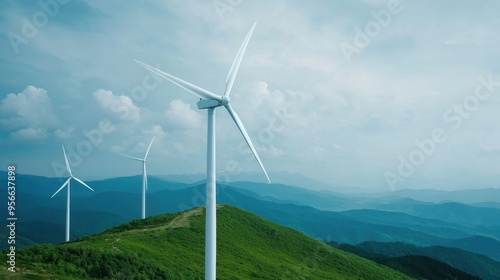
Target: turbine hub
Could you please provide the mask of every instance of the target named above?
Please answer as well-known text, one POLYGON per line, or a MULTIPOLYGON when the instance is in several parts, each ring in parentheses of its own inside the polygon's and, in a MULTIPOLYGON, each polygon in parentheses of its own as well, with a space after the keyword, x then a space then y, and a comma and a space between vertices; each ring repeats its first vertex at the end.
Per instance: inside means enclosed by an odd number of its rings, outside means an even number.
POLYGON ((222 105, 224 106, 229 104, 230 103, 230 99, 229 96, 223 96, 222 98, 221 105, 222 105))

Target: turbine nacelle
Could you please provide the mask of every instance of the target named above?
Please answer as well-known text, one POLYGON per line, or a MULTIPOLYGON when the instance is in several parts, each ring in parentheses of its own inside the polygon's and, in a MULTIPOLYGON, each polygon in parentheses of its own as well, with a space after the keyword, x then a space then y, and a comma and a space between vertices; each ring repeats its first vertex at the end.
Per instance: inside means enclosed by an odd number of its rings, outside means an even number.
POLYGON ((220 102, 219 100, 211 99, 200 99, 197 103, 197 105, 198 109, 202 110, 203 109, 214 108, 222 106, 227 106, 228 104, 229 106, 230 100, 229 96, 222 96, 220 102))
POLYGON ((201 109, 215 108, 223 105, 218 100, 200 99, 197 103, 197 105, 198 109, 203 110, 201 109))

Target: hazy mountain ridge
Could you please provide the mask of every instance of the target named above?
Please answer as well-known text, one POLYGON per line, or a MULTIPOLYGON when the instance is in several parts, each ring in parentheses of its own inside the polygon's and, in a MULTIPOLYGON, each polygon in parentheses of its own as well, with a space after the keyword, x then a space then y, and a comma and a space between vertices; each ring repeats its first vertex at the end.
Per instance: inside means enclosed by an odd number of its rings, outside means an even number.
POLYGON ((456 202, 470 204, 488 202, 500 203, 500 186, 495 188, 489 187, 483 188, 452 190, 443 190, 421 189, 406 189, 389 192, 370 194, 371 197, 384 196, 382 197, 391 195, 395 197, 407 198, 411 198, 418 201, 438 203, 451 202, 456 202))

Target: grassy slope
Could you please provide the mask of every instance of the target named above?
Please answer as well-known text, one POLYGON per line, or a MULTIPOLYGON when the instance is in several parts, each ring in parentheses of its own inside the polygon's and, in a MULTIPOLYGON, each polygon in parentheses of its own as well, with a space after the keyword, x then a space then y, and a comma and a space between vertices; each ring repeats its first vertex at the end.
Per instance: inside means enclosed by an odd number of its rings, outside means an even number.
MULTIPOLYGON (((203 279, 204 263, 204 208, 197 208, 178 214, 170 214, 151 217, 144 220, 137 220, 112 229, 103 233, 65 244, 55 246, 49 245, 28 247, 18 252, 18 266, 20 270, 13 279, 47 279, 53 276, 63 279, 60 275, 71 275, 67 279, 102 278, 121 278, 133 275, 135 279, 167 278, 178 279, 203 279)), ((265 220, 257 216, 230 206, 218 207, 218 245, 217 274, 219 279, 409 279, 408 277, 393 270, 357 256, 338 250, 295 231, 265 220)))

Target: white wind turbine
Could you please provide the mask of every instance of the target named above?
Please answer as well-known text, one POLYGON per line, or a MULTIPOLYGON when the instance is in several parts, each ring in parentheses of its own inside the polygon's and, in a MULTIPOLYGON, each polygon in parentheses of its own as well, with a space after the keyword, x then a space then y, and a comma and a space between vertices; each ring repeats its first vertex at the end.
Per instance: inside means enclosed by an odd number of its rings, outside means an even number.
POLYGON ((156 137, 153 137, 150 143, 145 155, 143 159, 123 154, 122 155, 135 160, 140 161, 143 163, 142 174, 143 174, 142 187, 142 219, 145 219, 146 206, 146 197, 145 193, 148 187, 147 186, 147 177, 146 164, 146 160, 150 150, 152 144, 155 138, 156 137))
POLYGON ((69 241, 70 237, 70 183, 71 179, 73 179, 80 183, 92 191, 94 191, 94 190, 81 180, 73 176, 70 167, 65 151, 64 146, 62 146, 65 162, 67 170, 70 176, 66 181, 51 197, 52 198, 66 186, 67 186, 67 199, 66 220, 66 227, 65 242, 69 241))
POLYGON ((231 106, 229 96, 239 67, 246 48, 255 27, 257 23, 254 23, 238 52, 226 79, 226 88, 224 94, 220 96, 162 71, 139 61, 135 60, 138 64, 150 71, 166 79, 189 92, 201 98, 197 103, 198 109, 207 109, 208 116, 207 143, 207 174, 206 197, 206 220, 205 265, 205 279, 215 280, 216 276, 216 181, 215 130, 215 108, 224 106, 235 123, 252 152, 270 184, 270 180, 264 167, 240 119, 231 106))

